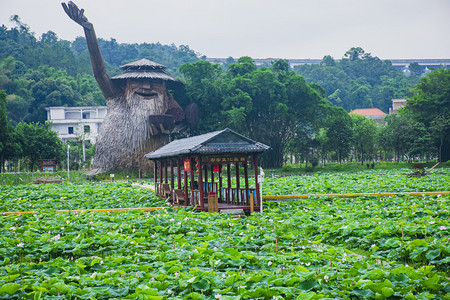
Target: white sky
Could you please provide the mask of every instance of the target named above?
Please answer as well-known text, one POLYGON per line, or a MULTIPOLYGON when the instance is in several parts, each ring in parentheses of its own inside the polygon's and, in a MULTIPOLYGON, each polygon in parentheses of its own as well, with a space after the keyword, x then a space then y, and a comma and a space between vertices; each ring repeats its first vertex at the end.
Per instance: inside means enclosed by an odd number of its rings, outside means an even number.
MULTIPOLYGON (((233 57, 250 56, 254 58, 321 58, 327 54, 339 59, 352 47, 362 47, 365 51, 383 59, 394 58, 450 58, 450 0, 444 0, 231 0, 225 1, 205 0, 74 0, 78 7, 85 9, 85 14, 93 24, 98 37, 106 39, 114 38, 120 43, 155 43, 185 45, 207 57, 233 57)), ((72 41, 83 34, 82 28, 65 15, 59 0, 0 0, 0 22, 9 28, 13 26, 9 21, 11 15, 17 14, 25 24, 29 25, 38 38, 44 33, 50 30, 55 32, 59 38, 72 41)))

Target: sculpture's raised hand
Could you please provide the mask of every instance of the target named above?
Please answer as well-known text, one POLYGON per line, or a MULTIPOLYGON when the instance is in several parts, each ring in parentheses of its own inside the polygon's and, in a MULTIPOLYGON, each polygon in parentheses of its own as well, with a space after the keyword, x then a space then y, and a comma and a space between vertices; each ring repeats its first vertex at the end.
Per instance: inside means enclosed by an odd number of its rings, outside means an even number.
POLYGON ((98 44, 97 39, 93 25, 88 20, 84 15, 84 9, 79 9, 76 4, 69 0, 68 3, 61 3, 66 14, 74 21, 79 24, 83 27, 89 52, 90 54, 94 75, 103 94, 107 100, 116 96, 118 92, 113 85, 110 78, 106 72, 103 60, 98 44))
POLYGON ((84 9, 79 9, 76 4, 71 1, 70 0, 67 4, 63 2, 62 5, 64 10, 69 17, 74 21, 84 27, 90 29, 92 28, 92 25, 84 15, 84 9))

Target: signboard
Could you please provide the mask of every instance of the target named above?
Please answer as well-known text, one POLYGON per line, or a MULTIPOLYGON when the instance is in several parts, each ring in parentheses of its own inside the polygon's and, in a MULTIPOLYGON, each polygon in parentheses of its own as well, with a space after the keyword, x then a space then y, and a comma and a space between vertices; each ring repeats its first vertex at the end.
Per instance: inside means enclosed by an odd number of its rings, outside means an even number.
POLYGON ((44 159, 40 160, 40 170, 43 172, 47 171, 54 172, 56 171, 56 159, 44 159))
POLYGON ((247 160, 245 156, 235 156, 233 157, 209 157, 207 158, 207 162, 211 164, 217 164, 236 163, 243 163, 247 162, 247 160))

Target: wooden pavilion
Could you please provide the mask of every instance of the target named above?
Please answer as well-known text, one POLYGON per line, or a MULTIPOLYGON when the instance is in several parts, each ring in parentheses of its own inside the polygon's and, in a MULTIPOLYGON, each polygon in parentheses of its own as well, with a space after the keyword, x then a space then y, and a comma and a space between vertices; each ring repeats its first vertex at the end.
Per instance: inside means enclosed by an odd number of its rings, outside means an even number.
POLYGON ((155 191, 158 196, 166 198, 170 203, 180 206, 196 206, 198 211, 219 211, 225 209, 241 209, 248 211, 260 209, 261 201, 258 180, 258 155, 270 148, 270 147, 243 136, 227 128, 223 130, 183 139, 176 140, 144 156, 154 162, 154 179, 155 191), (254 188, 250 188, 249 181, 249 166, 253 168, 253 172, 255 183, 254 188), (215 203, 210 200, 217 196, 215 203), (243 173, 243 182, 240 174, 243 173), (232 173, 236 173, 233 179, 232 173))

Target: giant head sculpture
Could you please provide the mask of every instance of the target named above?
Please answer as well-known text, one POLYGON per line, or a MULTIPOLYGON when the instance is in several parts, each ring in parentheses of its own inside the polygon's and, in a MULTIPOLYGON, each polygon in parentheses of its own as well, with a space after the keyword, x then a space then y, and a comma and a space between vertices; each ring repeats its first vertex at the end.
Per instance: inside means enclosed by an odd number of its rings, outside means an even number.
POLYGON ((169 87, 183 84, 166 72, 166 67, 157 63, 144 59, 121 66, 124 73, 111 78, 106 71, 93 26, 84 15, 84 10, 77 7, 73 2, 69 1, 68 4, 62 3, 64 10, 71 19, 83 27, 91 59, 94 75, 107 102, 107 113, 96 141, 93 170, 89 174, 93 175, 109 171, 132 171, 139 170, 145 172, 151 168, 149 161, 144 158, 145 154, 155 150, 169 142, 169 134, 175 131, 179 131, 195 125, 197 118, 191 116, 196 114, 196 105, 194 104, 186 108, 190 111, 190 118, 186 120, 184 112, 168 91, 169 87))

